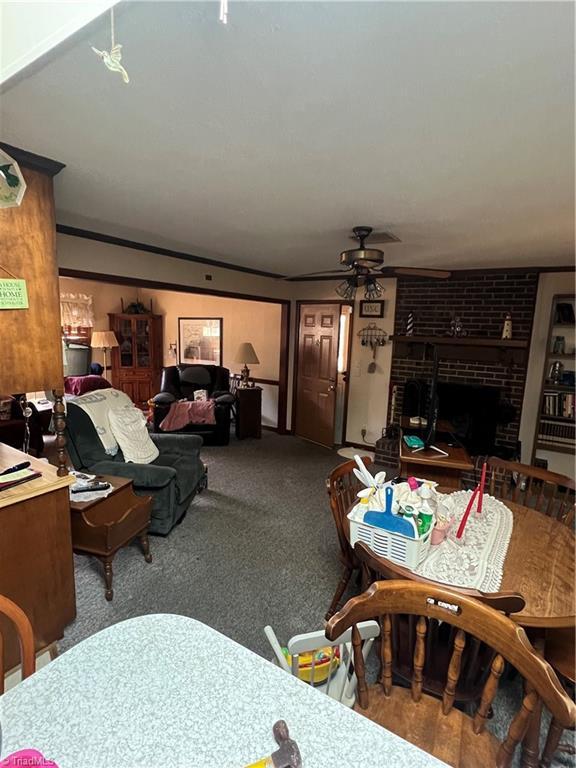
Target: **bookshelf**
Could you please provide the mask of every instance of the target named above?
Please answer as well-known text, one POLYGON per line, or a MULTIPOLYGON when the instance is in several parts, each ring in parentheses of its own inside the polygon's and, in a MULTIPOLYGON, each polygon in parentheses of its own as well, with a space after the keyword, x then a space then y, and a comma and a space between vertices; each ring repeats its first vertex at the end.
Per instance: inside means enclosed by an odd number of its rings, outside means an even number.
POLYGON ((562 294, 553 296, 551 305, 546 354, 541 387, 532 462, 536 459, 546 459, 550 471, 560 471, 555 467, 554 454, 576 454, 576 427, 575 416, 576 398, 574 353, 576 344, 575 324, 576 298, 574 294, 562 294))

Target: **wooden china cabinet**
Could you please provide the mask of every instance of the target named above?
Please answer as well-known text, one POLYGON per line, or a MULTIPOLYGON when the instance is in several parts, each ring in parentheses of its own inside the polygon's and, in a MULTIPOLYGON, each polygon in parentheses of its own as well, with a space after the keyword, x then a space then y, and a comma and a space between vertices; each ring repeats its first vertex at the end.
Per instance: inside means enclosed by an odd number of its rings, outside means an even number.
POLYGON ((137 406, 145 408, 148 400, 159 391, 161 371, 163 363, 162 316, 151 314, 138 314, 118 313, 109 315, 110 330, 114 331, 119 346, 111 349, 112 371, 112 383, 114 387, 126 393, 137 406))

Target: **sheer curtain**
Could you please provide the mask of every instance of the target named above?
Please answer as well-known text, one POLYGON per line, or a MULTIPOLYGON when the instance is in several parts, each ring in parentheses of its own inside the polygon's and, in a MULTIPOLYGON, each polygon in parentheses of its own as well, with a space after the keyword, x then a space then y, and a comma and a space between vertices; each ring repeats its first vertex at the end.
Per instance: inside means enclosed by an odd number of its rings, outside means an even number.
POLYGON ((93 327, 94 321, 93 299, 91 295, 67 293, 61 293, 60 298, 61 320, 62 326, 68 326, 72 328, 85 327, 93 327))

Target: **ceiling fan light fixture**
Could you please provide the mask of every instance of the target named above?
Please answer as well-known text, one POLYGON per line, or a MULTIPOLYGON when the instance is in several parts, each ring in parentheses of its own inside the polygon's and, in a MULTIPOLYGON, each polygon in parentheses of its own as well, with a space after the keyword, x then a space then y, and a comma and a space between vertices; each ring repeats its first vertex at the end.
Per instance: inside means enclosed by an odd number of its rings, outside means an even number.
POLYGON ((357 287, 354 281, 349 278, 345 280, 337 286, 336 291, 337 295, 346 300, 354 300, 356 293, 357 287))
POLYGON ((374 278, 370 278, 366 280, 365 287, 365 299, 369 301, 375 301, 381 297, 384 289, 378 281, 374 278))

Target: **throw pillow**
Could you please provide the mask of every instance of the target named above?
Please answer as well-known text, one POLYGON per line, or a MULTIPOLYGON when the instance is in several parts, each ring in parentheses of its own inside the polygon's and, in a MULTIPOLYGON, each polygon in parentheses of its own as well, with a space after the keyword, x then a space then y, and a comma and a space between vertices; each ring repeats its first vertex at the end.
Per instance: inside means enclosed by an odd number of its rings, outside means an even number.
POLYGON ((159 450, 151 439, 146 427, 146 418, 141 410, 132 405, 116 410, 110 410, 108 416, 112 432, 122 451, 126 462, 145 464, 152 463, 159 455, 159 450))
POLYGON ((70 395, 79 396, 97 390, 111 388, 111 383, 102 376, 92 375, 85 375, 83 376, 69 376, 64 378, 65 393, 70 395))

